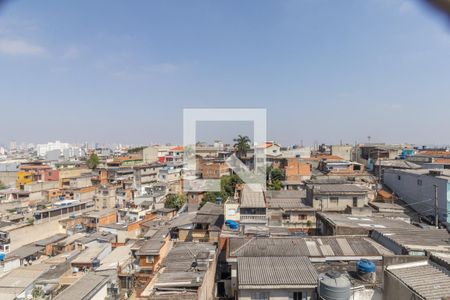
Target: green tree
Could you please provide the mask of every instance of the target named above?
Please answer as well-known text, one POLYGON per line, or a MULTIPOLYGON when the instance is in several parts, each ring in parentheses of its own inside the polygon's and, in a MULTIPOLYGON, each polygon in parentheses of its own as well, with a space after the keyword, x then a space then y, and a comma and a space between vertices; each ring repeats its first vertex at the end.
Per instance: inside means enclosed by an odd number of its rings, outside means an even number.
POLYGON ((179 210, 184 204, 186 200, 185 196, 184 195, 180 195, 170 194, 166 197, 165 206, 167 208, 175 208, 173 209, 179 210))
POLYGON ((210 202, 215 203, 217 199, 217 198, 221 197, 222 201, 226 201, 228 197, 230 197, 234 196, 235 191, 237 183, 238 184, 243 183, 243 182, 240 177, 235 174, 230 175, 222 176, 220 180, 221 190, 220 192, 206 192, 202 200, 202 202, 200 206, 203 206, 206 202, 210 202))
POLYGON ((95 169, 99 164, 99 158, 97 154, 96 153, 92 153, 86 163, 87 163, 87 166, 91 169, 95 169))
POLYGON ((282 171, 278 168, 272 168, 270 172, 271 180, 274 181, 279 181, 283 180, 283 175, 282 171))
POLYGON ((282 182, 279 180, 276 180, 272 181, 272 183, 268 185, 268 189, 271 190, 281 190, 282 188, 282 182))
POLYGON ((250 150, 250 140, 248 136, 237 135, 239 136, 237 138, 233 140, 235 142, 234 147, 235 152, 237 156, 237 157, 241 158, 246 156, 248 150, 250 150))

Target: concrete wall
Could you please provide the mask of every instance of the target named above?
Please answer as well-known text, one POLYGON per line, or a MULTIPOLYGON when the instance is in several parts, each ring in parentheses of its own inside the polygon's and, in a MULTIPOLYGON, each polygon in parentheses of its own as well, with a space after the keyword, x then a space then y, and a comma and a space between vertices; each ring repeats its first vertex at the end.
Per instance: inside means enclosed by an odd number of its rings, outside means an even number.
POLYGON ((0 171, 0 181, 5 185, 11 187, 15 187, 16 185, 16 171, 0 171))
POLYGON ((288 300, 292 299, 293 292, 302 292, 302 300, 309 300, 316 299, 316 294, 314 289, 305 289, 291 290, 287 289, 277 290, 269 290, 260 289, 256 290, 243 290, 239 291, 238 300, 252 300, 252 293, 268 293, 270 300, 288 300))
POLYGON ((384 272, 384 300, 422 300, 423 298, 419 296, 411 290, 405 285, 397 279, 389 272, 384 272))
POLYGON ((359 195, 335 195, 339 198, 336 203, 330 200, 330 196, 314 195, 313 197, 312 204, 313 208, 324 211, 344 211, 348 206, 353 207, 353 197, 357 197, 357 207, 362 207, 368 204, 368 197, 359 195))
POLYGON ((107 295, 107 284, 106 284, 91 298, 89 299, 92 300, 102 300, 106 299, 107 295))
POLYGON ((434 215, 434 196, 435 194, 434 185, 437 185, 438 191, 439 220, 442 222, 450 222, 450 218, 446 212, 450 207, 450 203, 448 200, 448 195, 450 197, 448 180, 430 175, 422 175, 406 171, 390 169, 384 171, 384 181, 386 185, 404 201, 409 204, 416 211, 426 216, 429 215, 434 215))
POLYGON ((54 235, 58 233, 64 233, 59 224, 58 220, 56 220, 47 222, 23 227, 10 231, 11 246, 10 251, 12 251, 26 244, 43 239, 47 238, 54 235))

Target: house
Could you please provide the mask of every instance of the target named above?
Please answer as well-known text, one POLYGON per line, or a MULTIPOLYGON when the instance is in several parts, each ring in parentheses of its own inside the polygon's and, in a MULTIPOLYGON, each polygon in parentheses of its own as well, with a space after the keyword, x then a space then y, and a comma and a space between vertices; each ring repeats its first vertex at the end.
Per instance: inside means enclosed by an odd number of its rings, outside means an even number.
POLYGON ((192 222, 193 223, 193 227, 191 235, 192 237, 192 241, 218 243, 220 233, 222 227, 224 223, 224 210, 223 205, 215 204, 208 202, 198 211, 192 222))
POLYGON ((160 169, 165 165, 158 163, 150 163, 146 164, 140 165, 133 167, 134 171, 134 176, 136 184, 136 189, 141 193, 145 193, 145 188, 157 183, 160 169))
POLYGON ((429 260, 425 260, 402 263, 388 266, 384 273, 384 292, 387 299, 409 300, 412 299, 448 299, 450 296, 450 257, 443 255, 437 254, 431 256, 429 260))
POLYGON ((416 227, 400 228, 387 227, 385 228, 379 227, 381 228, 375 228, 371 231, 370 236, 371 238, 398 255, 407 255, 424 256, 431 252, 441 252, 450 253, 450 243, 449 245, 450 234, 444 229, 425 228, 425 229, 416 227))
POLYGON ((44 239, 34 242, 35 245, 40 247, 44 247, 43 252, 43 254, 48 256, 52 256, 54 252, 53 249, 54 244, 66 238, 67 238, 67 234, 59 233, 44 239))
POLYGON ((61 254, 62 253, 69 252, 75 249, 76 247, 76 243, 78 239, 85 237, 86 234, 82 233, 76 233, 74 234, 69 236, 64 239, 57 242, 57 243, 53 245, 53 255, 61 254))
POLYGON ((294 299, 315 299, 318 274, 316 270, 308 258, 300 256, 286 257, 238 257, 237 262, 237 299, 247 300, 258 299, 281 299, 285 300, 294 299))
POLYGON ((122 244, 126 243, 130 239, 134 239, 138 237, 141 232, 140 227, 141 221, 136 221, 134 222, 122 222, 102 225, 98 227, 98 232, 107 232, 111 233, 117 237, 117 243, 122 244))
POLYGON ((345 145, 339 144, 341 145, 331 145, 331 155, 338 156, 344 159, 344 160, 351 161, 353 158, 353 146, 349 145, 345 145))
POLYGON ((169 149, 167 154, 165 157, 165 162, 170 163, 180 163, 183 161, 184 153, 184 147, 182 146, 177 146, 169 149))
POLYGON ((159 174, 159 181, 165 184, 166 184, 168 193, 174 194, 178 194, 182 192, 182 171, 183 165, 180 163, 175 164, 171 163, 160 169, 159 174))
POLYGON ((223 176, 230 175, 230 169, 227 163, 223 160, 215 160, 213 161, 207 161, 203 162, 201 166, 201 170, 202 178, 205 179, 219 179, 223 176))
POLYGON ((141 294, 141 299, 149 299, 158 300, 179 298, 185 300, 202 300, 213 299, 215 286, 214 281, 217 261, 216 258, 216 247, 209 243, 200 243, 184 242, 182 243, 176 243, 162 263, 160 269, 154 278, 145 288, 141 294))
POLYGON ((316 220, 315 215, 316 209, 304 204, 306 200, 306 192, 301 190, 282 190, 278 191, 266 191, 267 210, 269 221, 269 225, 274 226, 281 226, 286 227, 291 231, 308 231, 315 227, 316 220))
POLYGON ((96 193, 93 199, 93 200, 95 204, 95 209, 97 210, 101 210, 107 208, 115 208, 118 204, 117 200, 116 199, 116 191, 117 187, 113 185, 107 184, 109 185, 100 185, 97 189, 96 193))
POLYGON ((312 174, 312 166, 309 162, 305 162, 295 158, 287 159, 287 164, 284 168, 285 180, 284 184, 289 190, 289 186, 300 186, 304 180, 310 179, 312 174))
POLYGON ((384 174, 385 170, 392 169, 406 170, 411 169, 416 170, 414 169, 419 169, 423 168, 419 165, 409 161, 405 160, 396 159, 392 160, 386 159, 378 159, 380 160, 376 160, 373 166, 373 173, 380 177, 381 178, 381 182, 384 182, 384 174))
POLYGON ((112 208, 107 209, 97 210, 96 210, 85 213, 82 215, 83 221, 84 226, 87 228, 87 231, 97 231, 98 227, 104 225, 115 223, 117 222, 117 210, 112 208))
POLYGON ((399 215, 398 218, 394 217, 387 217, 382 214, 375 213, 371 214, 357 215, 328 212, 318 212, 316 215, 317 222, 316 226, 317 234, 322 235, 363 235, 367 236, 372 230, 380 228, 401 228, 412 229, 416 228, 399 215))
POLYGON ((14 300, 18 299, 22 300, 31 298, 33 296, 31 294, 34 286, 34 282, 42 275, 49 270, 50 266, 42 264, 29 265, 31 266, 21 267, 17 268, 11 271, 0 278, 0 299, 5 300, 14 300))
POLYGON ((369 192, 368 188, 359 185, 347 183, 345 184, 329 184, 327 183, 319 184, 310 183, 306 185, 307 197, 307 204, 321 211, 344 211, 348 206, 353 207, 362 207, 368 204, 368 198, 369 192))
POLYGON ((422 217, 426 219, 430 222, 434 222, 434 214, 435 198, 437 195, 437 201, 439 222, 446 224, 450 223, 450 203, 448 195, 450 194, 450 170, 441 169, 437 170, 420 169, 414 170, 386 169, 384 172, 384 182, 389 189, 393 191, 399 198, 422 217))
POLYGON ((86 271, 95 268, 99 266, 101 260, 107 256, 112 250, 110 243, 99 243, 97 242, 90 245, 90 246, 80 253, 80 255, 74 259, 71 263, 72 268, 76 268, 77 270, 81 270, 86 271))
MULTIPOLYGON (((339 268, 339 272, 354 269, 354 264, 362 259, 367 259, 376 263, 380 271, 384 255, 392 255, 391 251, 366 237, 359 236, 349 236, 345 237, 282 237, 230 238, 226 251, 226 261, 231 269, 231 277, 227 280, 222 280, 224 283, 226 296, 246 299, 254 293, 262 292, 265 299, 291 299, 297 291, 303 298, 298 299, 316 299, 317 295, 313 292, 317 286, 319 270, 321 273, 339 268)), ((354 286, 364 285, 359 282, 354 286)))
POLYGON ((245 184, 241 193, 240 202, 240 223, 244 225, 267 225, 268 221, 267 210, 264 194, 260 185, 252 184, 253 185, 245 184))
POLYGON ((106 299, 108 295, 108 287, 110 282, 110 278, 106 276, 102 276, 91 272, 82 277, 74 283, 64 290, 53 299, 58 300, 65 300, 84 299, 82 300, 106 299))

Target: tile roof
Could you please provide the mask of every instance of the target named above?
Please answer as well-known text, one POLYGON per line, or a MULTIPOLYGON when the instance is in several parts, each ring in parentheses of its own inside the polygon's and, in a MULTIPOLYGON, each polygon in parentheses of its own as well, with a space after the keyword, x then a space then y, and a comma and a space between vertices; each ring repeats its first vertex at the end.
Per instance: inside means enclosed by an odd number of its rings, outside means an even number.
POLYGON ((311 263, 308 258, 304 257, 240 257, 237 261, 238 281, 239 289, 254 289, 260 287, 275 289, 280 289, 306 287, 315 287, 317 284, 317 279, 318 275, 316 270, 311 263))
POLYGON ((387 268, 387 272, 391 273, 399 280, 409 287, 412 290, 425 299, 436 300, 442 299, 450 297, 450 272, 436 264, 426 261, 421 261, 423 262, 410 263, 398 265, 394 265, 387 268))

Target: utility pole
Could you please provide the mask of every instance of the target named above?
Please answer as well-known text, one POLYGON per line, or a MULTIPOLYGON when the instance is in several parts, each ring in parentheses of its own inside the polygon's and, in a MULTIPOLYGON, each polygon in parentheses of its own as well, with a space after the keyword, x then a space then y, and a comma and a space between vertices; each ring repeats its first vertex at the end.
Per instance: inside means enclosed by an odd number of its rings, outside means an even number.
POLYGON ((435 216, 435 227, 438 228, 439 228, 439 221, 438 204, 438 187, 435 183, 434 188, 434 196, 435 204, 434 202, 435 216))

